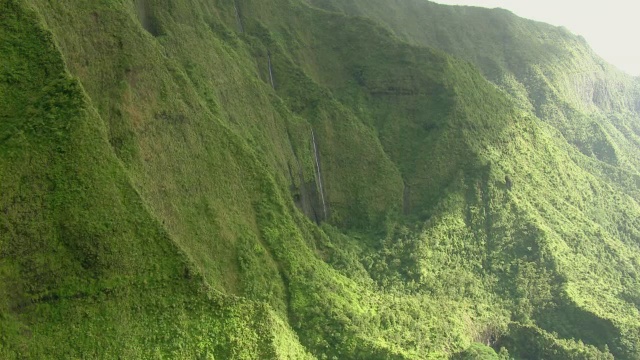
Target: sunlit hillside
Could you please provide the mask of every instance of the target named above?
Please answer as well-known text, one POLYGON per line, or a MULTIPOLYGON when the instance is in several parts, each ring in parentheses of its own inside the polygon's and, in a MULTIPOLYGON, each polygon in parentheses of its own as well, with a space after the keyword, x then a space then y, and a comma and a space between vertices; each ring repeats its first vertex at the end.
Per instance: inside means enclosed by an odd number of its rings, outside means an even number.
POLYGON ((523 19, 506 11, 443 6, 421 0, 58 0, 0 0, 0 359, 640 359, 640 82, 603 62, 583 40, 560 28, 523 19))

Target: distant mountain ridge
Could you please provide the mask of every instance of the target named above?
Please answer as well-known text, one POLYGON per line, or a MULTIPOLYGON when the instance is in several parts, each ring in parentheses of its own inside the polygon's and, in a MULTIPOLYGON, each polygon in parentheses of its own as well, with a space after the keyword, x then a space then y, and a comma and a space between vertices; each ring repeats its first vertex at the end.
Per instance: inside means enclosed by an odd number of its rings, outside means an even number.
POLYGON ((633 160, 624 165, 637 171, 638 128, 636 122, 640 108, 640 78, 626 75, 600 58, 581 37, 572 34, 564 28, 520 18, 505 10, 480 8, 465 6, 446 6, 422 0, 398 1, 379 0, 371 2, 352 1, 310 0, 310 4, 334 11, 372 18, 391 29, 400 38, 413 44, 437 48, 471 62, 478 67, 487 78, 535 110, 538 116, 560 130, 570 143, 576 145, 587 155, 605 158, 607 155, 595 153, 592 145, 580 137, 593 135, 590 126, 599 126, 592 121, 586 125, 583 118, 597 113, 599 118, 595 122, 604 122, 595 131, 614 137, 626 146, 625 151, 633 153, 633 160))

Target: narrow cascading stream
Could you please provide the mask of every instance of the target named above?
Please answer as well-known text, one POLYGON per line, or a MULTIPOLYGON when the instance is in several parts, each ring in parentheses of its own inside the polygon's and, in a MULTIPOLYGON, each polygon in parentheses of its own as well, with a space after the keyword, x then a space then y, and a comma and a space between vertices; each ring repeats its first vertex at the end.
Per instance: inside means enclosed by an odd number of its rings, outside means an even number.
POLYGON ((234 8, 237 22, 239 30, 240 33, 244 33, 244 29, 241 16, 238 5, 237 6, 237 1, 234 1, 234 8))
POLYGON ((268 65, 270 80, 272 88, 275 89, 275 85, 274 80, 272 66, 271 54, 269 50, 267 53, 268 59, 268 65))
POLYGON ((313 129, 311 131, 315 162, 317 175, 319 191, 322 203, 323 209, 323 218, 326 219, 327 217, 327 212, 323 186, 322 180, 322 176, 321 171, 319 159, 319 152, 317 146, 315 138, 315 133, 313 129))

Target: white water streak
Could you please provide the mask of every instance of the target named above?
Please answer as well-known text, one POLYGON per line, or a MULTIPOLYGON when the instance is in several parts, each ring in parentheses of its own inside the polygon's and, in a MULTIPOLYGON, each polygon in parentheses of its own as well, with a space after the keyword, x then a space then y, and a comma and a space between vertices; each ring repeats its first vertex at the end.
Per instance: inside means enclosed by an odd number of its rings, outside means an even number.
POLYGON ((315 134, 313 130, 313 128, 311 131, 314 150, 314 155, 316 164, 318 184, 322 202, 323 207, 324 219, 328 218, 327 217, 326 203, 325 202, 323 186, 322 181, 322 176, 319 163, 319 154, 315 138, 315 134))
POLYGON ((275 89, 274 78, 273 79, 272 64, 270 51, 268 51, 268 64, 270 79, 271 84, 273 89, 275 89))
POLYGON ((234 1, 234 7, 237 21, 239 28, 241 34, 242 32, 243 34, 244 30, 241 17, 240 14, 236 1, 234 1))

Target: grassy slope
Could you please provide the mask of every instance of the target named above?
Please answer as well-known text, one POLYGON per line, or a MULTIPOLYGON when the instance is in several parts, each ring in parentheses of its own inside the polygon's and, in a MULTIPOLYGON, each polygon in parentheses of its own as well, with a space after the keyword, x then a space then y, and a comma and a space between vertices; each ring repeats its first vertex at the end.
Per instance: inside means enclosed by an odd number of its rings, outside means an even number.
MULTIPOLYGON (((45 115, 18 116, 21 102, 45 103, 33 95, 47 88, 46 81, 33 81, 41 56, 5 60, 4 94, 15 107, 5 109, 2 175, 17 178, 2 182, 10 204, 16 193, 34 197, 23 205, 60 204, 36 224, 14 206, 4 226, 13 232, 2 241, 4 290, 39 283, 56 296, 28 292, 23 306, 4 304, 2 343, 7 354, 23 349, 36 358, 53 343, 62 344, 52 356, 97 352, 134 357, 213 355, 224 358, 299 358, 305 355, 288 327, 294 328, 302 344, 318 356, 369 359, 447 357, 477 341, 503 345, 516 354, 538 352, 545 357, 585 359, 610 355, 566 338, 574 337, 632 359, 638 339, 634 303, 638 206, 628 194, 638 188, 633 182, 602 180, 629 177, 575 151, 555 131, 482 78, 472 66, 439 53, 401 43, 374 23, 317 11, 295 1, 238 1, 243 32, 239 29, 232 1, 98 1, 30 1, 53 36, 43 48, 57 59, 57 74, 73 74, 78 103, 62 108, 85 109, 78 122, 95 128, 76 135, 64 146, 81 159, 43 157, 65 170, 37 163, 22 168, 26 154, 47 154, 61 143, 47 143, 40 152, 10 147, 13 138, 34 136, 13 126, 45 115), (310 134, 313 127, 317 137, 331 223, 318 228, 294 208, 295 199, 312 219, 320 211, 310 134), (61 244, 62 250, 26 250, 20 245, 32 237, 61 244), (32 279, 47 262, 80 264, 58 269, 55 278, 32 279), (68 321, 96 311, 103 317, 78 320, 77 332, 59 331, 68 321), (70 195, 65 188, 75 185, 66 168, 76 168, 83 185, 70 195), (36 266, 16 264, 9 251, 22 251, 36 266), (62 189, 41 186, 52 170, 62 189), (213 294, 204 284, 249 300, 213 294), (272 57, 275 91, 270 86, 267 56, 272 57), (35 190, 20 188, 20 171, 35 172, 21 181, 35 190), (13 75, 31 87, 17 92, 13 75), (36 325, 27 320, 35 314, 50 316, 36 325), (97 331, 105 334, 101 343, 89 337, 97 331), (156 329, 158 336, 149 341, 146 328, 156 329), (17 69, 18 64, 34 64, 30 71, 17 69), (604 330, 580 332, 587 324, 604 330), (505 188, 505 175, 512 179, 513 190, 505 188), (95 233, 96 247, 85 245, 95 233), (31 236, 37 230, 49 235, 31 236)), ((28 13, 26 22, 2 17, 4 33, 17 32, 23 44, 32 33, 45 33, 28 13)), ((18 44, 6 41, 3 46, 20 55, 18 44)), ((65 87, 51 90, 55 97, 66 95, 65 87)), ((62 119, 49 107, 40 112, 62 119)), ((58 139, 50 134, 35 142, 58 139)))
POLYGON ((3 59, 2 104, 2 188, 1 275, 2 323, 0 337, 1 358, 78 358, 82 357, 131 358, 208 358, 303 357, 305 353, 297 344, 295 336, 271 309, 208 290, 185 256, 174 244, 131 183, 128 176, 107 140, 107 129, 78 82, 69 76, 49 33, 40 27, 34 14, 15 2, 3 2, 1 34, 3 59))

